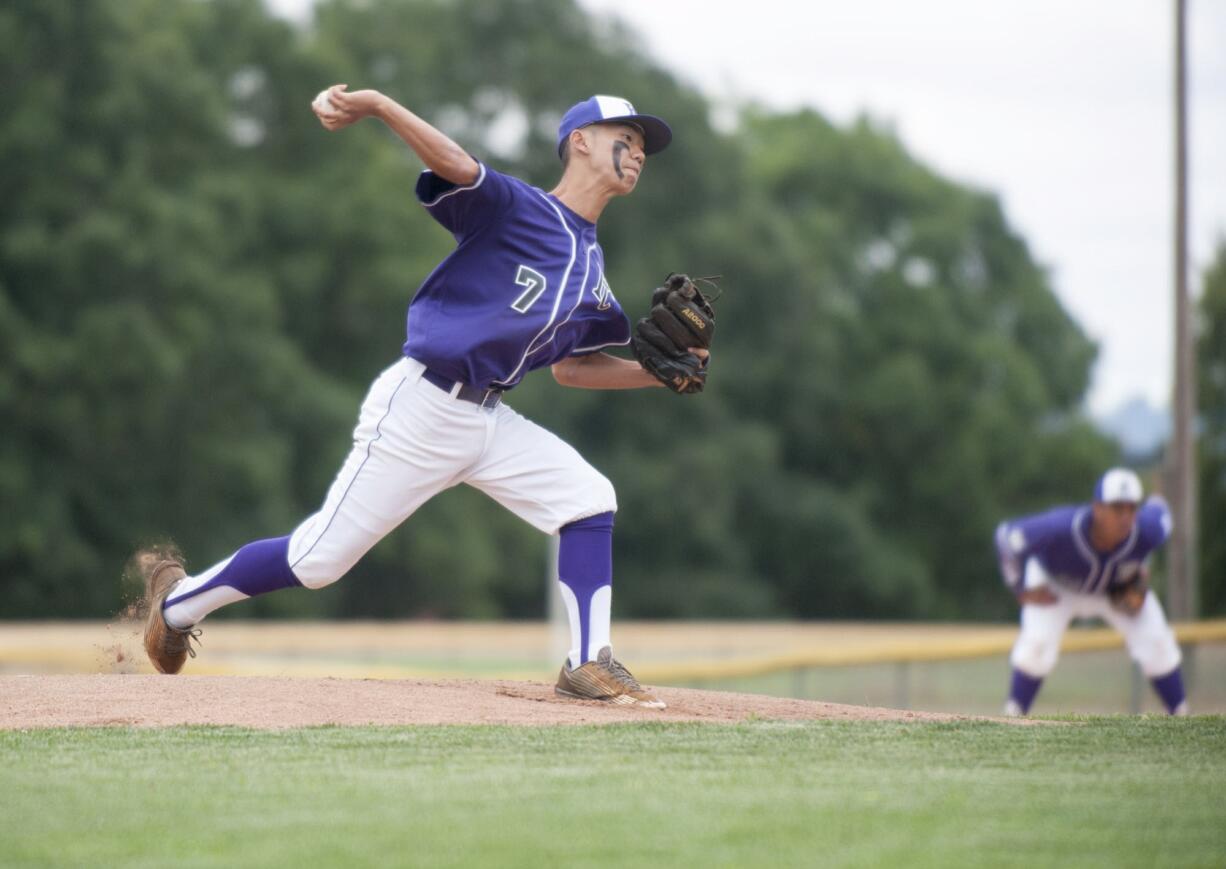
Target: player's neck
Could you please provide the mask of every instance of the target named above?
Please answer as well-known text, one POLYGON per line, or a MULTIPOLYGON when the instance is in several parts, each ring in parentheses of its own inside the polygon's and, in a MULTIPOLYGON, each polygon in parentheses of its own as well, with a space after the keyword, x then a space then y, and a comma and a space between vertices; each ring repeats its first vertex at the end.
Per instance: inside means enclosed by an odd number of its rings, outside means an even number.
POLYGON ((1109 531, 1101 528, 1091 518, 1088 536, 1091 547, 1101 554, 1110 553, 1126 540, 1128 535, 1112 537, 1109 531))
POLYGON ((592 223, 596 223, 604 209, 615 194, 597 179, 591 178, 583 178, 569 173, 564 175, 555 188, 549 192, 571 210, 592 223))

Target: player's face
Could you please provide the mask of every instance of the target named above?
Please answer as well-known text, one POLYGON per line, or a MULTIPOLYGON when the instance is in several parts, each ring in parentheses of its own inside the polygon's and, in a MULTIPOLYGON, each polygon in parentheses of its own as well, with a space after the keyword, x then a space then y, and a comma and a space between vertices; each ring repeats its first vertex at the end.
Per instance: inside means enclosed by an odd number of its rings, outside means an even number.
POLYGON ((1097 502, 1092 505, 1095 537, 1111 548, 1120 544, 1130 535, 1136 520, 1138 507, 1136 503, 1123 502, 1105 503, 1097 502))
POLYGON ((596 124, 586 128, 590 133, 590 164, 599 175, 622 193, 628 193, 633 190, 641 174, 646 159, 643 134, 636 127, 624 124, 596 124))

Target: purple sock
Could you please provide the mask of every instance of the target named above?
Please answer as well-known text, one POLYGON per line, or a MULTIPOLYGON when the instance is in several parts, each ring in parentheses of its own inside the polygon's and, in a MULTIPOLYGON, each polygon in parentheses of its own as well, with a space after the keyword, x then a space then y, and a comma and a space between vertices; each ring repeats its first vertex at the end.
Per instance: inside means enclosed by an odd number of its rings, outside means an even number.
POLYGON ((572 666, 579 666, 592 659, 601 647, 609 644, 611 604, 613 512, 607 512, 568 524, 560 529, 558 574, 570 619, 572 640, 571 660, 572 666))
POLYGON ((1042 684, 1042 678, 1035 678, 1015 668, 1012 672, 1012 680, 1010 692, 1010 697, 1018 706, 1024 714, 1028 712, 1042 684))
POLYGON ((1177 666, 1174 670, 1164 676, 1151 679, 1151 683, 1165 706, 1169 714, 1175 714, 1176 710, 1187 700, 1181 674, 1181 668, 1177 666))
POLYGON ((219 586, 227 586, 249 597, 288 587, 302 586, 290 568, 288 561, 289 536, 252 542, 243 547, 221 566, 184 582, 164 603, 164 610, 219 586))

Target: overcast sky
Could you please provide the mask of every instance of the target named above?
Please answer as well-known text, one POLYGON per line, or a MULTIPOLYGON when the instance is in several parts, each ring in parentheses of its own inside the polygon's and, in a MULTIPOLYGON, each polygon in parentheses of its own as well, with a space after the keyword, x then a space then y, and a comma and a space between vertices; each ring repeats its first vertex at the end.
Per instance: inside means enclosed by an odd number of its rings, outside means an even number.
MULTIPOLYGON (((621 17, 643 36, 645 52, 720 105, 752 100, 777 109, 811 106, 841 124, 864 112, 892 126, 911 152, 943 175, 999 194, 1011 223, 1028 239, 1034 256, 1049 269, 1056 294, 1101 348, 1088 405, 1098 415, 1139 394, 1160 407, 1169 403, 1172 376, 1173 0, 809 0, 762 0, 722 7, 707 0, 577 0, 596 15, 621 17)), ((1226 236, 1226 1, 1189 0, 1191 236, 1194 289, 1218 239, 1226 236)), ((640 111, 651 112, 650 94, 623 94, 612 81, 606 91, 628 97, 640 111)), ((310 0, 273 0, 274 7, 299 9, 310 0)))

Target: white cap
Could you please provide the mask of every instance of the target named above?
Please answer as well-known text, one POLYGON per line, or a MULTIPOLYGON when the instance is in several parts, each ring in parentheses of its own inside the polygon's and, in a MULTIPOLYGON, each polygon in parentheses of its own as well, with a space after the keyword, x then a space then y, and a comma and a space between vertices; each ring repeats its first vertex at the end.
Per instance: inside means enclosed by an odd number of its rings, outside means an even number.
POLYGON ((1100 479, 1095 487, 1094 496, 1094 501, 1105 503, 1121 502, 1140 503, 1143 497, 1143 488, 1140 480, 1136 473, 1126 468, 1114 468, 1107 471, 1100 479))

